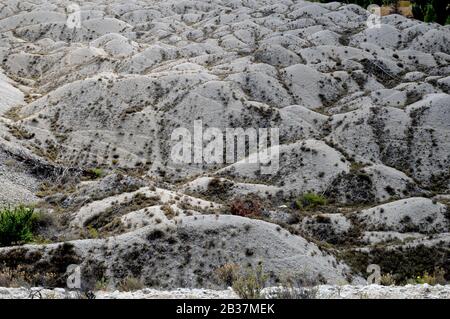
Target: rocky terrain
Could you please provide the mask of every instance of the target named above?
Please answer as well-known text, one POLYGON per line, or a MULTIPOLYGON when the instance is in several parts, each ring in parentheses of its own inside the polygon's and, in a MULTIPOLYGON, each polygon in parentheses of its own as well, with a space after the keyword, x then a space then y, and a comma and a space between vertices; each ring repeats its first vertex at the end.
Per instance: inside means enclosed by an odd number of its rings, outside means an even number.
MULTIPOLYGON (((0 5, 0 206, 31 205, 45 216, 32 243, 0 248, 0 266, 42 276, 32 284, 65 287, 67 265, 81 264, 84 289, 91 289, 102 280, 114 287, 127 278, 138 278, 144 286, 157 289, 194 288, 225 289, 216 272, 225 265, 255 266, 261 262, 271 285, 289 277, 316 284, 364 284, 369 264, 379 264, 383 274, 392 274, 399 283, 437 269, 444 270, 446 279, 450 280, 450 26, 424 23, 397 15, 384 16, 376 27, 367 27, 369 12, 356 5, 335 2, 323 4, 297 0, 146 0, 80 1, 74 14, 72 2, 64 0, 3 0, 0 5), (177 127, 192 130, 197 119, 207 128, 279 128, 279 167, 272 175, 261 174, 261 165, 246 163, 246 158, 237 158, 234 163, 178 164, 171 159, 172 133, 177 127), (327 200, 314 207, 304 207, 295 203, 308 192, 327 200), (250 214, 235 208, 242 204, 250 206, 250 214)), ((361 292, 372 298, 370 288, 349 288, 345 295, 350 298, 361 292)), ((408 296, 442 296, 440 291, 424 292, 420 289, 408 296)), ((402 288, 391 288, 386 294, 398 297, 402 288)), ((322 294, 334 299, 335 291, 325 287, 322 294)))
MULTIPOLYGON (((426 284, 424 285, 407 285, 402 287, 394 286, 389 287, 376 285, 354 286, 347 285, 343 286, 320 285, 312 288, 306 288, 304 294, 307 293, 310 298, 321 299, 450 299, 450 288, 448 285, 444 286, 430 286, 426 284)), ((237 299, 238 297, 231 289, 225 290, 192 289, 184 288, 179 288, 175 290, 164 291, 146 288, 146 289, 131 292, 107 291, 99 291, 95 292, 95 299, 237 299)), ((0 288, 0 299, 77 299, 86 297, 74 291, 68 291, 61 288, 50 289, 34 288, 30 289, 22 288, 0 288)), ((273 299, 280 297, 280 289, 275 287, 269 287, 262 291, 262 298, 273 299)))

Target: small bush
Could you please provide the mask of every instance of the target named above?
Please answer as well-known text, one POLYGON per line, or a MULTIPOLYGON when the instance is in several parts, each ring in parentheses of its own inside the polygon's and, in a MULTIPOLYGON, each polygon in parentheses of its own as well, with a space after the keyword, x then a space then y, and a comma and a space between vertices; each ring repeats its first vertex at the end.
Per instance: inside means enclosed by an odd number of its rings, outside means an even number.
POLYGON ((88 173, 89 173, 89 175, 96 179, 100 178, 104 176, 104 173, 102 169, 100 168, 92 168, 94 169, 90 169, 88 173))
POLYGON ((95 290, 98 291, 106 291, 108 288, 108 282, 106 278, 102 278, 96 282, 95 285, 95 290))
POLYGON ((268 276, 263 272, 263 268, 260 263, 255 269, 252 267, 248 267, 248 269, 238 274, 232 285, 233 290, 237 293, 240 298, 245 299, 261 299, 261 291, 265 286, 268 276))
POLYGON ((232 215, 245 216, 243 217, 254 216, 260 216, 261 214, 262 208, 258 201, 254 199, 237 199, 232 202, 230 206, 230 210, 232 215))
POLYGON ((239 272, 239 266, 235 264, 225 264, 215 270, 215 273, 219 280, 224 283, 227 287, 229 287, 233 285, 233 283, 237 277, 239 272))
POLYGON ((90 239, 91 238, 95 238, 93 239, 99 238, 99 233, 97 229, 89 225, 87 229, 87 231, 90 239))
POLYGON ((304 193, 296 202, 296 206, 300 209, 311 209, 315 208, 319 206, 326 205, 327 201, 325 197, 323 195, 312 193, 304 193))
POLYGON ((8 246, 16 244, 21 244, 29 242, 33 240, 33 224, 37 219, 37 215, 35 214, 33 209, 24 207, 25 206, 20 206, 13 209, 4 209, 0 211, 0 246, 8 246))
POLYGON ((163 238, 165 235, 164 231, 160 229, 157 229, 153 230, 148 234, 147 239, 150 241, 152 241, 163 238))
POLYGON ((233 187, 233 183, 229 181, 225 180, 221 180, 220 178, 214 178, 209 181, 207 191, 207 195, 212 196, 214 196, 222 200, 226 199, 230 189, 233 187))
POLYGON ((380 284, 384 286, 391 286, 396 285, 396 281, 394 276, 390 273, 386 273, 388 274, 383 274, 380 279, 380 284))
POLYGON ((145 287, 143 283, 140 279, 130 276, 128 276, 122 280, 119 285, 119 290, 122 291, 128 292, 129 291, 134 291, 143 289, 145 287))
POLYGON ((55 224, 55 220, 54 216, 47 212, 39 211, 40 212, 35 212, 33 216, 33 230, 45 229, 54 225, 55 224))

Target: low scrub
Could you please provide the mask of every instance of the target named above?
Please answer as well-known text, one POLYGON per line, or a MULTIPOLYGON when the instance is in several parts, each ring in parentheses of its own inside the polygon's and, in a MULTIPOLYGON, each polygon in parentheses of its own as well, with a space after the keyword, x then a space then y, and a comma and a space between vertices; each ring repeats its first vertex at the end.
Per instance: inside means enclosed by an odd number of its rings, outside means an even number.
POLYGON ((309 192, 311 193, 306 193, 301 196, 296 200, 296 204, 297 208, 302 209, 313 209, 320 206, 328 204, 326 198, 322 195, 309 192))
POLYGON ((220 267, 216 270, 216 276, 225 284, 232 287, 235 293, 242 299, 258 299, 262 298, 261 293, 262 290, 265 286, 268 279, 267 274, 263 270, 262 264, 259 264, 255 267, 248 266, 246 269, 241 269, 237 264, 225 264, 224 266, 220 267))
POLYGON ((131 276, 128 276, 121 281, 118 288, 121 291, 127 292, 140 290, 144 288, 145 286, 143 282, 139 279, 131 276))
POLYGON ((57 277, 57 274, 50 272, 31 272, 22 266, 8 267, 4 265, 0 265, 0 287, 15 288, 23 287, 46 286, 50 283, 54 282, 57 277))
POLYGON ((380 284, 384 286, 395 286, 396 284, 395 276, 390 273, 386 273, 388 274, 383 274, 380 279, 380 284))
POLYGON ((97 179, 101 178, 106 175, 105 174, 104 171, 100 168, 91 168, 87 173, 90 178, 97 179))
POLYGON ((263 268, 261 263, 254 268, 249 266, 247 269, 240 272, 235 279, 232 286, 233 290, 238 294, 240 298, 245 299, 258 299, 262 298, 261 293, 262 289, 265 288, 266 283, 268 278, 267 274, 264 273, 263 268))
POLYGON ((224 283, 227 287, 228 287, 232 286, 234 281, 235 281, 238 276, 239 272, 239 265, 235 264, 226 264, 216 269, 215 273, 220 282, 224 283))

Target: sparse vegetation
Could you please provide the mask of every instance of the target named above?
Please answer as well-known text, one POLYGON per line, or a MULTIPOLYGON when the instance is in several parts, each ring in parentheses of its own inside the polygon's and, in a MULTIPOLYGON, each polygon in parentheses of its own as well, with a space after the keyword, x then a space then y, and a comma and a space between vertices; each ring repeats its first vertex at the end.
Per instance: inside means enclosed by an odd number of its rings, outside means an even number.
POLYGON ((229 190, 232 188, 232 183, 228 181, 219 179, 220 178, 214 178, 209 181, 207 189, 207 193, 206 195, 223 200, 227 198, 229 190))
POLYGON ((50 272, 36 272, 32 273, 28 271, 20 265, 16 267, 9 267, 4 265, 0 267, 0 287, 9 287, 14 288, 25 287, 44 286, 48 283, 53 282, 57 276, 57 274, 50 272))
MULTIPOLYGON (((370 4, 384 5, 381 15, 398 10, 398 0, 348 0, 363 7, 340 4, 304 6, 293 1, 284 1, 282 5, 255 0, 255 4, 211 0, 206 7, 176 2, 152 6, 151 15, 169 25, 156 25, 157 36, 148 33, 150 16, 139 13, 148 6, 121 0, 111 9, 101 0, 96 8, 83 6, 83 17, 100 18, 86 28, 67 30, 45 16, 69 12, 54 0, 43 9, 35 0, 17 8, 17 0, 3 0, 0 20, 6 33, 1 37, 7 48, 1 53, 0 86, 6 98, 0 101, 0 178, 6 190, 0 192, 0 204, 32 203, 36 206, 0 209, 0 246, 11 246, 0 250, 0 283, 11 286, 36 285, 66 287, 67 265, 81 265, 83 290, 116 288, 127 292, 143 288, 215 287, 219 281, 245 298, 262 298, 263 287, 279 285, 275 298, 315 298, 313 286, 324 283, 357 283, 353 275, 366 279, 368 264, 380 265, 382 286, 426 283, 434 285, 450 280, 448 233, 450 223, 449 174, 445 135, 449 97, 447 28, 396 16, 376 18, 364 9, 370 4), (105 34, 105 23, 114 34, 105 34), (254 263, 262 257, 265 265, 254 263), (295 277, 284 281, 283 275, 295 277)), ((443 23, 450 7, 442 0, 412 0, 415 18, 443 23)), ((364 289, 355 288, 363 299, 371 294, 364 289)), ((410 15, 409 1, 403 14, 410 15)), ((430 295, 441 288, 430 287, 430 295)))
POLYGON ((354 271, 367 277, 366 269, 369 264, 376 264, 380 266, 381 270, 385 273, 391 273, 395 278, 396 284, 401 285, 411 281, 412 278, 416 281, 418 276, 423 279, 425 273, 432 274, 438 269, 440 269, 438 277, 442 277, 447 281, 449 277, 449 266, 448 251, 443 247, 428 247, 424 245, 418 245, 418 246, 405 249, 388 249, 381 247, 372 248, 369 252, 364 252, 352 250, 347 250, 339 255, 346 263, 351 266, 354 271))
POLYGON ((159 202, 160 198, 157 196, 148 196, 142 193, 136 193, 132 198, 128 199, 124 199, 124 201, 119 203, 114 203, 99 215, 94 216, 86 221, 84 226, 94 228, 99 231, 99 234, 102 234, 102 231, 114 231, 119 232, 124 230, 120 228, 116 228, 116 226, 121 226, 121 223, 118 223, 115 217, 119 217, 133 211, 136 211, 143 208, 155 205, 159 202))
POLYGON ((106 278, 102 278, 98 280, 97 281, 95 285, 95 290, 99 291, 106 291, 108 287, 108 280, 106 278))
POLYGON ((430 274, 426 271, 421 275, 417 276, 414 278, 407 280, 408 285, 409 284, 424 284, 435 285, 439 284, 443 285, 447 284, 447 280, 445 278, 445 270, 441 268, 436 268, 432 274, 430 274))

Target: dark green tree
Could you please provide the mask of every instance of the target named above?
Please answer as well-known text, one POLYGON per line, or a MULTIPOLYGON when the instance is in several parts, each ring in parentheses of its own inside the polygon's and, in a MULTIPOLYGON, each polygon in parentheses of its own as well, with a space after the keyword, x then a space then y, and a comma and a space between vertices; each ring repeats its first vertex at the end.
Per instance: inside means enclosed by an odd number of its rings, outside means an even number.
POLYGON ((431 0, 432 8, 433 6, 435 16, 435 20, 434 21, 442 25, 444 25, 445 24, 447 19, 448 13, 449 0, 431 0))
POLYGON ((431 4, 429 4, 426 9, 426 11, 424 19, 425 22, 432 22, 436 21, 436 14, 434 8, 431 4))
POLYGON ((412 9, 414 17, 415 18, 419 20, 424 21, 425 15, 426 15, 427 5, 429 1, 430 0, 414 0, 412 9))

